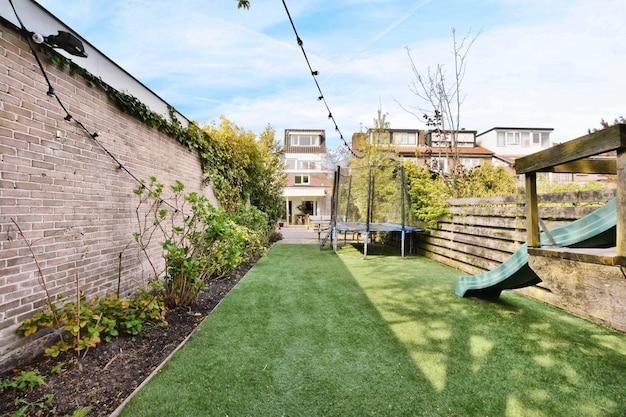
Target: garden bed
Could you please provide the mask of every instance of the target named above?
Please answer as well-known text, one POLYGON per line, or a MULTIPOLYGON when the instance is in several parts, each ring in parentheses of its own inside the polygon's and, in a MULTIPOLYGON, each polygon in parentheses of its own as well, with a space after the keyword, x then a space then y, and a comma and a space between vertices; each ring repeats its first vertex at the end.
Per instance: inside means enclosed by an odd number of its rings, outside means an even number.
MULTIPOLYGON (((146 330, 134 337, 120 337, 78 354, 72 351, 63 353, 56 358, 51 358, 42 354, 16 372, 24 370, 39 370, 45 378, 45 385, 28 390, 6 389, 0 396, 0 416, 11 416, 26 404, 31 404, 28 416, 108 416, 169 356, 230 291, 256 262, 258 258, 241 266, 227 278, 211 282, 208 289, 201 293, 197 302, 190 306, 175 310, 168 311, 166 318, 168 327, 156 326, 146 330), (49 404, 44 404, 43 398, 51 393, 53 397, 49 404), (74 412, 82 409, 87 412, 83 414, 74 412), (20 398, 20 404, 15 403, 20 398)), ((10 374, 0 376, 1 379, 14 377, 10 374)))

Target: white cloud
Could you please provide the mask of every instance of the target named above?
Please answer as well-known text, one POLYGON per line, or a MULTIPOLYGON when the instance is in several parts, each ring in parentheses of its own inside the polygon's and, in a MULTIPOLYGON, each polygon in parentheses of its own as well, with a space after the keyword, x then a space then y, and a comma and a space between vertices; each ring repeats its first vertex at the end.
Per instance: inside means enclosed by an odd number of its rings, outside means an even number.
MULTIPOLYGON (((566 140, 582 135, 588 128, 597 126, 600 119, 626 115, 622 105, 626 90, 623 74, 626 58, 622 42, 626 37, 626 3, 621 0, 481 0, 467 4, 452 0, 417 0, 409 3, 398 0, 306 0, 287 2, 313 69, 319 71, 318 81, 344 137, 349 138, 355 130, 370 126, 379 106, 386 112, 393 127, 422 127, 414 117, 398 107, 397 100, 406 107, 421 105, 408 89, 412 76, 405 48, 408 44, 421 71, 442 62, 451 69, 452 26, 461 37, 472 27, 482 31, 470 53, 463 88, 467 95, 462 111, 462 127, 480 131, 503 125, 555 127, 555 139, 566 140)), ((312 127, 326 129, 329 137, 338 140, 302 54, 281 2, 270 0, 252 0, 250 11, 237 10, 235 0, 212 2, 191 0, 182 4, 169 1, 122 0, 80 2, 70 8, 61 0, 41 0, 42 4, 167 101, 198 121, 215 120, 222 114, 244 128, 259 132, 270 122, 280 133, 284 128, 312 127)))

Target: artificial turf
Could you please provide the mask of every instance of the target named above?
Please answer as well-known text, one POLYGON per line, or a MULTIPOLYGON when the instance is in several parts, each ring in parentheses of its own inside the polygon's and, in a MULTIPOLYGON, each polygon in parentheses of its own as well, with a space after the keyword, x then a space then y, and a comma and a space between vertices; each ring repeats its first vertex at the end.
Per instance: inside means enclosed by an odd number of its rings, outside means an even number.
POLYGON ((329 249, 320 252, 316 245, 276 245, 271 249, 201 325, 192 338, 145 387, 141 389, 123 411, 122 416, 510 416, 626 416, 626 336, 510 291, 494 301, 458 297, 453 294, 458 271, 421 257, 402 258, 372 250, 366 259, 351 245, 340 248, 338 256, 329 249))

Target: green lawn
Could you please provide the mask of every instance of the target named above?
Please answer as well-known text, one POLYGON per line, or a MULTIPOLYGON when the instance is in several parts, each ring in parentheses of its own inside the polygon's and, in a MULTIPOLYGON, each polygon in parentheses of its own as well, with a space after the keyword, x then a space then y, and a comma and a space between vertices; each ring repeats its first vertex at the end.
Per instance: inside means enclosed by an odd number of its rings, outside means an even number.
POLYGON ((342 247, 338 257, 329 248, 321 252, 316 245, 275 245, 197 330, 194 336, 124 409, 123 416, 440 416, 626 416, 626 336, 508 291, 496 301, 459 298, 453 294, 458 271, 421 257, 407 258, 370 254, 366 260, 351 246, 342 247))

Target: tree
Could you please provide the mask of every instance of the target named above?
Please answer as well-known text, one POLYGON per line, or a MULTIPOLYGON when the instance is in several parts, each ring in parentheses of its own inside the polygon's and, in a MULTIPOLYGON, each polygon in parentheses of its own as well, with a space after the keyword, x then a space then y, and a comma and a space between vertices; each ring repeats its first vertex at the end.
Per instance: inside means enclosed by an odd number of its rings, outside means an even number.
POLYGON ((283 203, 282 194, 283 190, 286 184, 286 178, 284 158, 284 149, 280 143, 275 137, 275 131, 269 124, 264 131, 260 134, 257 144, 260 158, 257 162, 257 171, 256 184, 251 191, 250 199, 250 203, 264 212, 268 215, 268 220, 273 226, 282 216, 283 203))
POLYGON ((622 116, 619 117, 614 119, 613 123, 608 122, 603 119, 600 120, 601 129, 594 128, 592 129, 588 129, 588 133, 592 133, 597 132, 600 130, 605 129, 611 126, 619 124, 626 124, 626 119, 622 116))
POLYGON ((242 205, 253 205, 266 213, 270 222, 278 221, 281 212, 282 190, 285 184, 284 167, 282 160, 283 151, 274 137, 274 130, 268 125, 257 141, 255 133, 244 129, 222 116, 219 125, 214 122, 202 127, 208 138, 209 144, 202 150, 208 154, 203 156, 206 160, 210 161, 205 168, 208 175, 204 182, 212 184, 215 195, 219 201, 221 207, 228 213, 234 213, 239 211, 242 205))
POLYGON ((350 164, 350 170, 352 174, 352 183, 351 202, 360 216, 359 221, 366 221, 368 215, 371 220, 378 222, 386 221, 400 223, 401 219, 401 188, 399 172, 400 162, 391 158, 389 143, 389 129, 390 125, 386 118, 388 114, 379 109, 377 113, 377 117, 373 119, 374 127, 367 130, 370 137, 364 138, 362 158, 353 158, 350 164))
POLYGON ((448 139, 451 157, 450 171, 453 175, 462 172, 462 166, 459 161, 457 147, 458 133, 460 129, 460 120, 461 106, 465 97, 462 91, 462 84, 466 71, 468 59, 468 54, 479 33, 473 36, 470 30, 462 40, 457 39, 456 31, 453 27, 452 31, 453 39, 453 69, 452 80, 449 80, 443 64, 438 64, 434 67, 428 67, 426 75, 418 69, 410 49, 406 48, 413 74, 415 78, 409 85, 409 90, 423 103, 407 108, 400 104, 402 108, 436 130, 436 134, 448 139))
POLYGON ((250 8, 250 4, 249 0, 237 0, 238 2, 238 9, 239 9, 243 8, 247 10, 250 8))

